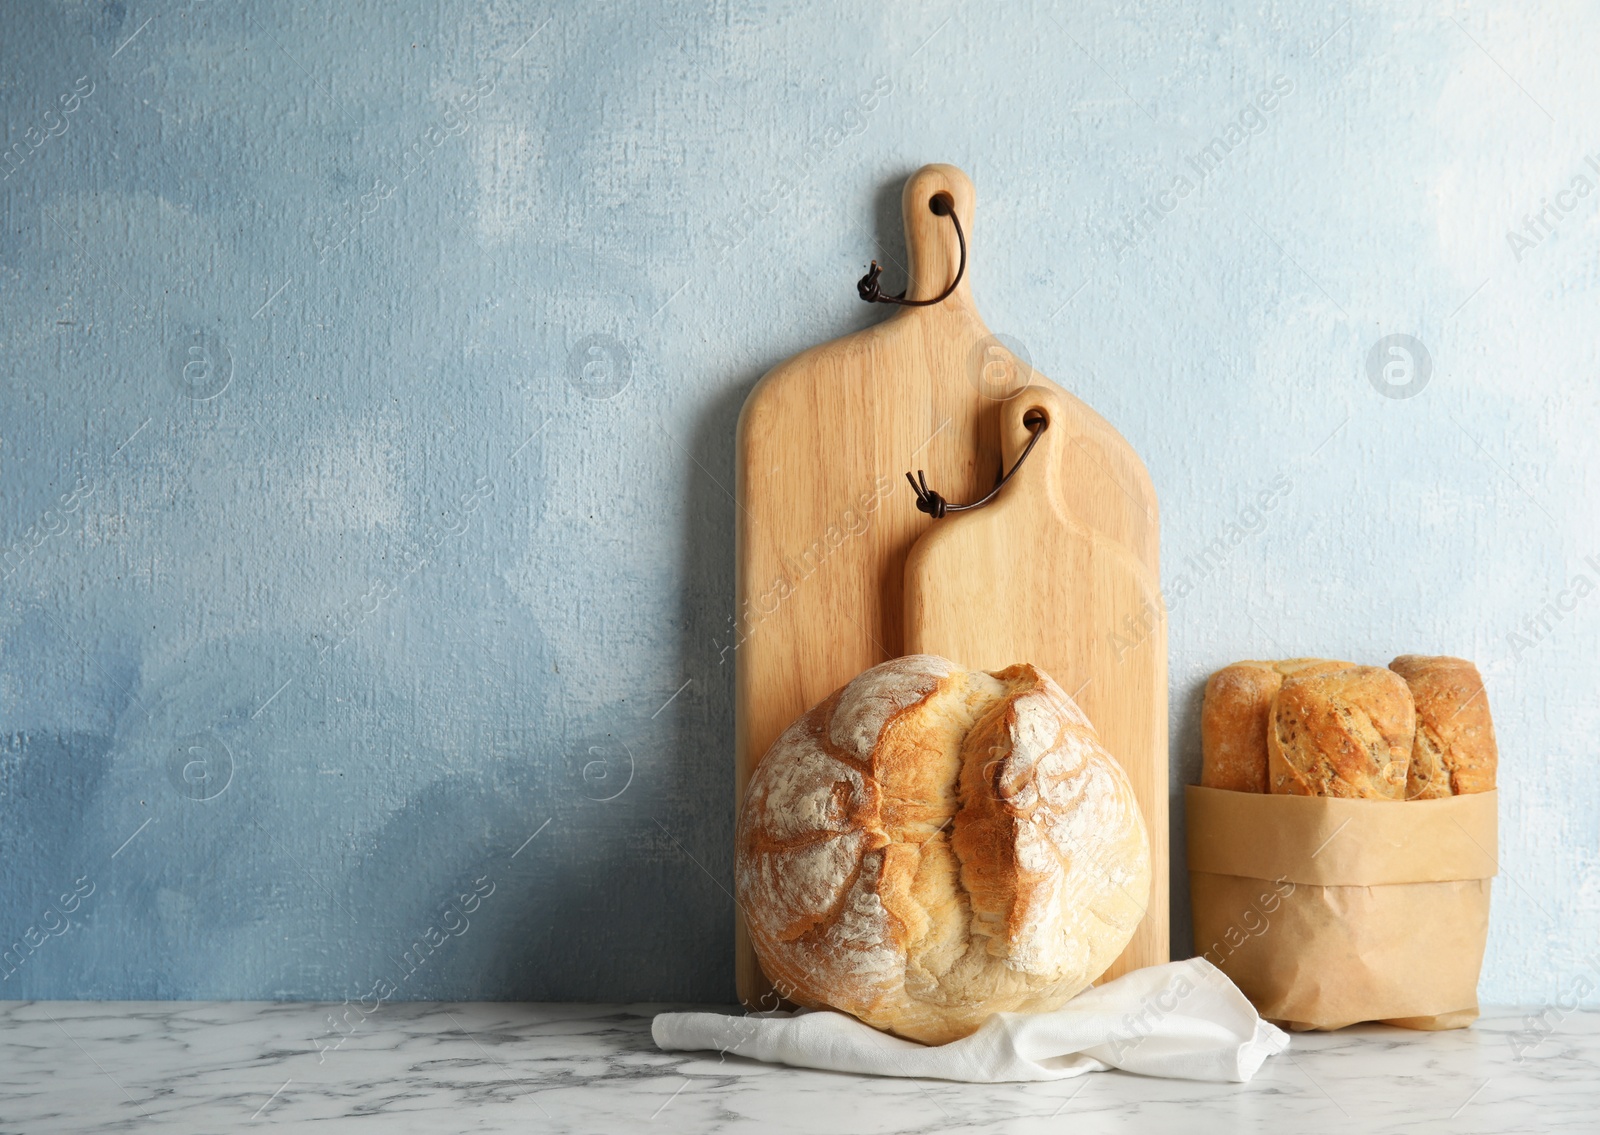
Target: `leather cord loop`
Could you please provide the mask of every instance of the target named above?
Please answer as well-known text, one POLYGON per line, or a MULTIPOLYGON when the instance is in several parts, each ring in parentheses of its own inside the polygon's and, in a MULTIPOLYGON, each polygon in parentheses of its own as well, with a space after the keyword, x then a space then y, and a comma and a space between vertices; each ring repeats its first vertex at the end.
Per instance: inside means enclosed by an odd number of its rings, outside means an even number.
POLYGON ((917 497, 916 508, 936 520, 944 517, 947 513, 977 509, 993 501, 1004 486, 1018 471, 1031 453, 1049 423, 1047 415, 1041 409, 1032 409, 1023 419, 1031 434, 1030 440, 1010 470, 999 477, 993 489, 981 499, 967 504, 953 504, 927 485, 924 471, 918 469, 916 479, 907 471, 906 476, 917 497))
POLYGON ((929 206, 931 212, 940 216, 949 216, 956 232, 960 249, 960 262, 955 278, 943 292, 935 298, 920 300, 907 300, 904 291, 896 296, 883 295, 878 284, 882 269, 876 260, 871 261, 870 270, 857 282, 858 296, 865 302, 891 304, 903 306, 930 306, 940 303, 952 294, 963 278, 967 257, 967 250, 963 231, 955 212, 953 200, 948 193, 940 191, 930 199, 929 206))

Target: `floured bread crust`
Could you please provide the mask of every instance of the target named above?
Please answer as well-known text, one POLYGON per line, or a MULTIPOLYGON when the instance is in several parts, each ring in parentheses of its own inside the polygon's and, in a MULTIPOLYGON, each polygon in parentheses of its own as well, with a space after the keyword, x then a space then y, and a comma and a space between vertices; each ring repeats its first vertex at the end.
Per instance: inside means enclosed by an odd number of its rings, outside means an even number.
POLYGON ((736 891, 758 958, 779 992, 802 1006, 839 1008, 876 1027, 926 1043, 942 1043, 970 1034, 996 1011, 1047 1011, 1063 1004, 1106 970, 1131 938, 1148 900, 1150 869, 1147 835, 1130 783, 1073 700, 1045 674, 1026 664, 993 673, 966 671, 937 656, 917 654, 871 668, 807 713, 778 739, 757 767, 747 789, 737 833, 736 891))

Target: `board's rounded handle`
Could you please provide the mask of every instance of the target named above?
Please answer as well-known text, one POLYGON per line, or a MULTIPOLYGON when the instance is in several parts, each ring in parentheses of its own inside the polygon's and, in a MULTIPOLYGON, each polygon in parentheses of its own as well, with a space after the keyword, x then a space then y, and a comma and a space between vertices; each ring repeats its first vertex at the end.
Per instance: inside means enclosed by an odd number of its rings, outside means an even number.
POLYGON ((940 163, 922 167, 907 180, 901 199, 905 224, 909 276, 905 298, 913 301, 933 299, 949 288, 962 268, 962 249, 949 215, 953 211, 966 240, 966 269, 946 303, 960 301, 970 305, 971 253, 975 191, 971 180, 956 166, 940 163), (935 203, 942 195, 944 202, 935 203), (937 211, 946 204, 948 209, 937 211))
POLYGON ((1000 413, 1000 439, 1003 464, 1008 469, 1027 454, 1026 467, 1018 471, 1018 479, 1025 479, 1040 487, 1053 500, 1059 496, 1056 481, 1063 451, 1072 443, 1070 418, 1066 414, 1059 394, 1050 386, 1036 384, 1024 387, 1006 398, 1000 413))
POLYGON ((1051 468, 1055 465, 1054 446, 1042 445, 1052 420, 1060 416, 1060 402, 1049 387, 1036 385, 1023 388, 1002 407, 1001 438, 1004 461, 994 487, 981 498, 965 504, 953 504, 928 485, 925 471, 919 469, 915 477, 908 471, 906 477, 917 499, 916 508, 936 521, 951 513, 971 511, 985 507, 997 499, 1006 485, 1016 477, 1037 446, 1043 451, 1037 460, 1047 468, 1037 473, 1036 481, 1053 494, 1054 486, 1051 468))

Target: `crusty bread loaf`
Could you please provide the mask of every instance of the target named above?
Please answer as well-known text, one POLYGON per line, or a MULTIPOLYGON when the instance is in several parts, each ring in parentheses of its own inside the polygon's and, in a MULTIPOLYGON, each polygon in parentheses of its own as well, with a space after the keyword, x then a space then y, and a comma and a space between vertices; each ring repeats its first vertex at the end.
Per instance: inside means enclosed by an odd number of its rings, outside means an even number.
POLYGON ((1403 678, 1410 690, 1416 710, 1416 730, 1407 786, 1407 799, 1430 799, 1494 790, 1496 782, 1498 752, 1484 684, 1477 668, 1468 660, 1444 656, 1399 655, 1388 667, 1403 678))
POLYGON ((1025 664, 994 673, 969 672, 936 655, 902 657, 866 671, 795 722, 767 752, 749 780, 736 835, 735 891, 761 966, 780 994, 803 1006, 837 1008, 879 1028, 926 1043, 943 1043, 973 1032, 994 1012, 1056 1009, 1102 974, 1130 940, 1149 898, 1149 842, 1130 782, 1072 699, 1046 675, 1025 664))
POLYGON ((1268 792, 1268 721, 1272 698, 1286 677, 1327 672, 1352 667, 1352 663, 1332 660, 1302 658, 1279 661, 1241 661, 1216 671, 1207 682, 1201 714, 1202 744, 1202 787, 1262 793, 1268 792))
POLYGON ((1285 679, 1273 700, 1268 738, 1270 791, 1276 793, 1404 801, 1416 719, 1409 688, 1396 672, 1376 667, 1358 666, 1329 672, 1285 679))

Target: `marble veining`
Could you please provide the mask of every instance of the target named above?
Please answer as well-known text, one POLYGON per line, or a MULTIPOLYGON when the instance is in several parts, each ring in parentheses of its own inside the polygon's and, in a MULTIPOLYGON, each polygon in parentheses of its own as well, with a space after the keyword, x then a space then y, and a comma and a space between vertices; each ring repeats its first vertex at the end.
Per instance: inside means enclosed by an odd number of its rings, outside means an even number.
POLYGON ((661 1053, 650 1042, 652 1013, 681 1006, 488 1003, 389 1003, 366 1014, 354 1003, 0 1002, 0 1133, 266 1129, 395 1132, 687 1132, 699 1135, 799 1132, 887 1135, 904 1132, 1295 1131, 1451 1132, 1592 1131, 1600 1098, 1600 1013, 1546 1014, 1539 1032, 1529 1031, 1528 1011, 1493 1011, 1470 1030, 1425 1035, 1371 1025, 1331 1034, 1301 1034, 1247 1086, 1159 1080, 1112 1072, 1062 1082, 982 1086, 869 1078, 767 1066, 731 1056, 661 1053))

